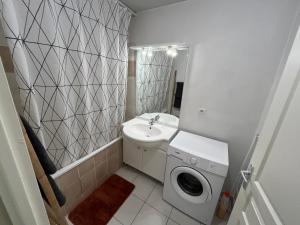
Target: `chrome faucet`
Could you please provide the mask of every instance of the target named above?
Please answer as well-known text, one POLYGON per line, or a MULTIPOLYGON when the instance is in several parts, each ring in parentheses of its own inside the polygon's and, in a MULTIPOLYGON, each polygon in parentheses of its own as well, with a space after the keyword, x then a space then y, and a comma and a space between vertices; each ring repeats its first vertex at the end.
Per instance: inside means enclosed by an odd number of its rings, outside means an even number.
POLYGON ((154 122, 157 122, 158 121, 160 117, 159 114, 149 120, 149 125, 152 126, 153 126, 154 122))

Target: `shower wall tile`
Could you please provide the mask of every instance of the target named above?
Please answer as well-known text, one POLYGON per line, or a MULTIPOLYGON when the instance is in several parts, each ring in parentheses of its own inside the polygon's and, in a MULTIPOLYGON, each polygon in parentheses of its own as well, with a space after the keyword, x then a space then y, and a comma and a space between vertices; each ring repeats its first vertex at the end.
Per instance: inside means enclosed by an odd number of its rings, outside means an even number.
POLYGON ((74 183, 80 183, 79 174, 78 176, 78 171, 77 167, 75 167, 64 174, 58 178, 57 179, 59 185, 61 189, 65 189, 67 188, 74 183))
POLYGON ((107 158, 106 155, 107 155, 106 151, 107 153, 107 149, 104 150, 100 152, 96 155, 95 154, 94 160, 95 158, 95 163, 96 165, 101 164, 108 159, 107 158))
POLYGON ((82 191, 81 184, 82 183, 78 181, 73 183, 67 187, 62 189, 62 190, 65 195, 66 199, 65 208, 67 211, 71 210, 79 203, 78 201, 80 200, 82 191))
POLYGON ((80 164, 79 164, 78 168, 79 174, 80 177, 84 176, 86 173, 94 169, 94 161, 95 163, 94 157, 91 158, 85 161, 80 164))
POLYGON ((96 165, 95 169, 96 173, 96 180, 99 181, 103 181, 104 178, 108 176, 108 162, 106 161, 101 164, 97 165, 96 165))
POLYGON ((113 174, 115 172, 120 168, 119 165, 118 154, 115 154, 111 156, 108 159, 108 169, 109 175, 113 174))
POLYGON ((82 192, 83 192, 87 191, 91 189, 95 189, 96 185, 95 169, 94 168, 92 169, 83 176, 81 178, 81 182, 82 192))
POLYGON ((97 186, 95 174, 95 170, 93 167, 93 169, 85 174, 81 179, 82 196, 82 200, 83 200, 96 189, 97 186))
POLYGON ((67 200, 65 205, 61 210, 67 214, 72 210, 82 201, 86 198, 96 189, 111 175, 121 167, 123 162, 122 149, 122 139, 106 148, 91 158, 83 162, 76 167, 67 172, 56 179, 56 180, 62 191, 65 195, 67 200))
POLYGON ((118 149, 119 145, 118 147, 118 142, 115 143, 109 147, 109 150, 107 152, 107 157, 110 157, 118 153, 118 149))

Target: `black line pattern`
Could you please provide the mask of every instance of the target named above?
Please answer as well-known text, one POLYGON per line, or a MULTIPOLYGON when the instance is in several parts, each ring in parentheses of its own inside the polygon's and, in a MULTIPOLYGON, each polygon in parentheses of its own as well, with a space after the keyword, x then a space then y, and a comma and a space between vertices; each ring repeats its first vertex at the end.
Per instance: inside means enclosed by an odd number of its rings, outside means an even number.
POLYGON ((169 83, 172 64, 173 58, 167 55, 165 50, 157 51, 152 51, 152 57, 148 54, 150 50, 143 51, 138 49, 137 53, 136 64, 136 106, 137 116, 144 113, 159 112, 164 112, 167 108, 167 99, 168 87, 169 83))
POLYGON ((11 51, 14 62, 23 110, 23 114, 40 138, 57 167, 61 168, 88 154, 92 151, 108 143, 120 134, 120 125, 123 121, 126 95, 127 61, 127 47, 128 29, 131 15, 128 9, 120 6, 118 0, 10 0, 1 2, 1 8, 2 22, 11 51))

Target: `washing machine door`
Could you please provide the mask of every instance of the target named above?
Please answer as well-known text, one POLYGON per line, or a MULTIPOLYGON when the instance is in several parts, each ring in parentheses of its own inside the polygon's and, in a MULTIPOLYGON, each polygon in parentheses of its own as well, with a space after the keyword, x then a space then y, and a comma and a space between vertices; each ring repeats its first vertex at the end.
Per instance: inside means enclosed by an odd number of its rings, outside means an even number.
POLYGON ((194 169, 189 167, 181 166, 182 167, 177 167, 173 169, 170 175, 171 177, 171 182, 172 186, 177 194, 187 201, 197 204, 199 204, 207 202, 207 201, 211 200, 212 194, 211 186, 207 180, 201 173, 194 169))

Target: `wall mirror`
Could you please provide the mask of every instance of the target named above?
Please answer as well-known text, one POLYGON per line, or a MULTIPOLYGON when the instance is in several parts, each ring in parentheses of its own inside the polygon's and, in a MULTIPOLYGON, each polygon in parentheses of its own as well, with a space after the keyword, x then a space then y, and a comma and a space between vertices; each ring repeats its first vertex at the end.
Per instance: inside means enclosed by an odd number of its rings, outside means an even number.
POLYGON ((187 68, 188 58, 188 46, 181 44, 174 44, 170 45, 135 46, 129 47, 128 68, 126 115, 126 121, 137 116, 147 119, 160 115, 160 121, 163 122, 170 123, 171 125, 178 126, 183 91, 187 68))

